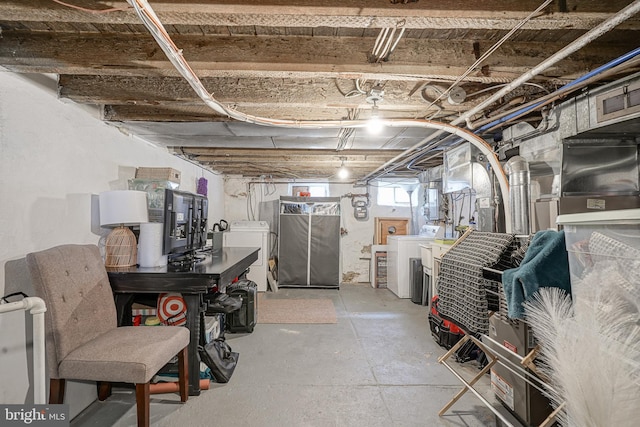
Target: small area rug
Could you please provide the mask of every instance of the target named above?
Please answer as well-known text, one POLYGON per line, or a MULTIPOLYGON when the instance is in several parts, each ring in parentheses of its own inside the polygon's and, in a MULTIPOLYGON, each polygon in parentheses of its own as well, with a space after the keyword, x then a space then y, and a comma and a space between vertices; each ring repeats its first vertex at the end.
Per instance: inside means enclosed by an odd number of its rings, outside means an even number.
POLYGON ((275 298, 271 299, 259 294, 257 307, 258 323, 267 324, 326 324, 337 323, 337 318, 334 305, 332 299, 293 299, 275 298))

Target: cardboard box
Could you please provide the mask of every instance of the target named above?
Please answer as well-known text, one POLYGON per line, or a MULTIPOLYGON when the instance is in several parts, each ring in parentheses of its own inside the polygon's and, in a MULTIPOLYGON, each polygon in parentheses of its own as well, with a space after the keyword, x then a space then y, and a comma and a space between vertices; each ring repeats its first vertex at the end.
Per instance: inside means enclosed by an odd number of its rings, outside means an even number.
POLYGON ((140 167, 136 169, 136 174, 135 178, 146 179, 150 179, 165 180, 180 184, 181 172, 175 169, 171 168, 162 168, 144 167, 140 167))

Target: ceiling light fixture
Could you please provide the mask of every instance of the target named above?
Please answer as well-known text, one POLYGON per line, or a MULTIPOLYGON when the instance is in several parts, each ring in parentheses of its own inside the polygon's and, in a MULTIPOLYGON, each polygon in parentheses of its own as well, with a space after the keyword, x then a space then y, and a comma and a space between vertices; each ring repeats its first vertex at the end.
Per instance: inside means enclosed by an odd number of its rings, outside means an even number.
POLYGON ((375 135, 380 134, 384 126, 380 118, 378 108, 375 102, 372 108, 371 115, 367 123, 367 131, 371 134, 375 135))
POLYGON ((376 84, 369 92, 366 101, 371 104, 373 104, 370 118, 367 123, 367 129, 370 134, 379 134, 384 126, 380 118, 377 103, 378 102, 383 100, 384 93, 384 89, 380 84, 376 84))
POLYGON ((349 176, 349 170, 344 166, 345 159, 344 157, 340 157, 341 162, 341 166, 337 173, 339 178, 343 180, 347 179, 349 176))

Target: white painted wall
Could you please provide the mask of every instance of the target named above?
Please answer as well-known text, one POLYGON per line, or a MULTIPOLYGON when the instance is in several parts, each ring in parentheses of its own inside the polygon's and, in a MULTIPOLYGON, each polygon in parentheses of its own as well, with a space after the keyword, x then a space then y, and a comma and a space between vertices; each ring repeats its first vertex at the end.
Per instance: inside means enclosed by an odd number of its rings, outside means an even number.
MULTIPOLYGON (((208 179, 209 219, 220 218, 224 211, 224 203, 222 178, 174 156, 165 150, 124 134, 117 129, 100 121, 96 111, 57 99, 54 80, 46 76, 34 76, 30 79, 0 70, 0 296, 18 290, 33 295, 23 259, 27 253, 66 243, 97 244, 99 236, 91 232, 91 196, 105 190, 127 188, 127 180, 134 177, 136 166, 171 167, 182 172, 180 189, 195 192, 197 179, 203 176, 208 179)), ((31 362, 31 318, 20 313, 0 315, 0 403, 29 403, 33 401, 31 362)), ((73 417, 96 398, 95 384, 73 382, 68 387, 67 400, 73 417)))
MULTIPOLYGON (((337 184, 333 183, 329 185, 330 197, 340 197, 349 193, 356 194, 370 193, 372 204, 367 221, 358 221, 354 217, 350 198, 343 198, 341 202, 341 225, 346 232, 341 238, 341 275, 343 283, 366 283, 370 282, 369 271, 370 266, 369 259, 374 237, 374 217, 410 217, 409 207, 396 208, 388 206, 379 206, 375 203, 377 195, 375 187, 354 187, 349 184, 337 184)), ((263 184, 253 184, 249 186, 250 180, 241 177, 227 176, 224 181, 225 209, 225 219, 229 222, 233 220, 248 220, 258 219, 258 207, 260 201, 276 200, 281 196, 290 196, 287 183, 271 185, 263 184), (251 186, 251 202, 248 206, 249 192, 251 186)))

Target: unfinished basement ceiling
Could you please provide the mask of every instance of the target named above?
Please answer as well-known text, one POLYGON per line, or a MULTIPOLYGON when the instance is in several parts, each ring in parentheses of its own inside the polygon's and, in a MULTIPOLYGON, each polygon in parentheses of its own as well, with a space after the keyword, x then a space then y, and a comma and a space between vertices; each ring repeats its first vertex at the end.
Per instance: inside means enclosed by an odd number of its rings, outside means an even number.
MULTIPOLYGON (((619 0, 555 0, 534 16, 528 17, 544 1, 478 0, 385 0, 223 1, 154 0, 149 3, 169 35, 210 94, 228 108, 257 117, 303 121, 368 120, 375 104, 382 119, 427 119, 448 124, 550 56, 634 2, 619 0), (468 74, 449 95, 445 92, 473 63, 523 20, 525 24, 468 74)), ((0 66, 17 73, 56 73, 60 98, 100 107, 103 120, 214 171, 255 177, 265 175, 282 178, 332 178, 343 160, 356 180, 425 140, 434 130, 415 127, 393 127, 374 137, 363 128, 294 128, 272 127, 235 120, 208 108, 171 63, 133 9, 124 1, 74 0, 3 0, 0 4, 0 66)), ((640 46, 640 19, 635 15, 474 115, 473 119, 481 119, 539 97, 640 46)), ((425 159, 393 171, 399 175, 413 174, 441 161, 437 151, 423 153, 425 159)), ((539 112, 521 118, 536 124, 539 112)), ((608 76, 597 85, 613 80, 621 74, 608 76)), ((638 71, 631 66, 624 73, 638 71)))

